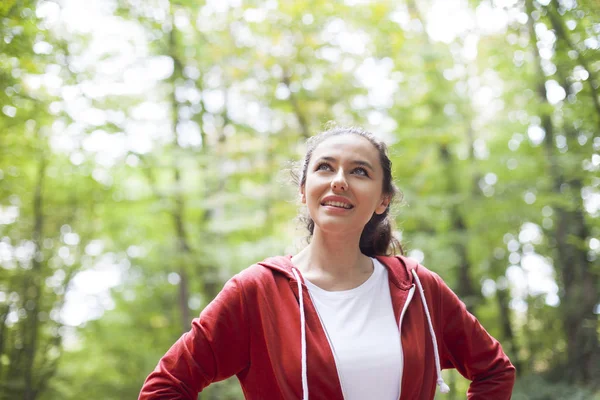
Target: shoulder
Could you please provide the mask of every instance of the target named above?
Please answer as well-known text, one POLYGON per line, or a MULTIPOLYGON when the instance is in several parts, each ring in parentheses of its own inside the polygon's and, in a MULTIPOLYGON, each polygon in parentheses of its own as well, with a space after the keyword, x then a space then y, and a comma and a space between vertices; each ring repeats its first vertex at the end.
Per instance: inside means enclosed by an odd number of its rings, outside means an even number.
POLYGON ((421 264, 417 264, 415 271, 417 275, 422 282, 430 285, 441 286, 447 286, 446 284, 439 274, 429 269, 421 264))
POLYGON ((454 292, 438 274, 419 264, 415 270, 421 285, 416 289, 423 292, 422 294, 433 309, 434 313, 445 320, 451 317, 456 317, 460 315, 467 315, 468 312, 464 304, 454 292))
POLYGON ((272 274, 270 270, 258 264, 253 264, 231 277, 230 282, 234 283, 238 287, 246 289, 256 286, 262 282, 266 282, 271 278, 272 274))
POLYGON ((398 286, 406 288, 412 286, 415 282, 415 278, 414 274, 416 274, 424 286, 434 286, 445 285, 441 277, 436 273, 427 268, 414 259, 404 256, 397 255, 393 256, 378 256, 377 259, 388 269, 390 280, 398 286))
POLYGON ((271 271, 267 268, 257 263, 244 269, 232 277, 242 283, 249 283, 258 280, 267 276, 271 274, 271 271))
MULTIPOLYGON (((287 269, 288 257, 279 256, 272 257, 249 266, 232 277, 231 280, 245 291, 254 291, 259 289, 264 290, 277 285, 283 282, 287 282, 292 277, 291 272, 288 273, 287 269)), ((288 269, 291 271, 291 267, 288 269)))
POLYGON ((418 278, 420 284, 428 301, 443 302, 449 300, 453 300, 457 297, 440 276, 440 275, 421 264, 414 259, 404 256, 377 257, 377 259, 388 268, 390 281, 401 289, 407 289, 417 284, 416 279, 418 278))
POLYGON ((421 264, 418 264, 414 270, 420 282, 426 297, 430 297, 439 301, 444 304, 455 303, 458 299, 454 293, 439 274, 429 269, 421 264))

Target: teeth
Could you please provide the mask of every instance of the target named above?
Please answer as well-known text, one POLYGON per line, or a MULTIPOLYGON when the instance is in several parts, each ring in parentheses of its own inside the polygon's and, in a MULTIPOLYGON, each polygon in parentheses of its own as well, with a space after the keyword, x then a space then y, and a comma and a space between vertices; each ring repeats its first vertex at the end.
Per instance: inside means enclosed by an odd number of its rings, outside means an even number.
POLYGON ((325 202, 324 205, 339 207, 347 209, 349 209, 353 207, 349 204, 341 202, 329 201, 325 202))

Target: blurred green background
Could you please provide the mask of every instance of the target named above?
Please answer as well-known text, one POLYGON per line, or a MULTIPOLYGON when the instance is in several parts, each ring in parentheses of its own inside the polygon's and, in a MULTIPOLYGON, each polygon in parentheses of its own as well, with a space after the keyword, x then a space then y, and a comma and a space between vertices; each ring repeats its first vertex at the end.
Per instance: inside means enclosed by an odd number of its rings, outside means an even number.
MULTIPOLYGON (((0 11, 0 399, 133 399, 161 356, 234 273, 267 256, 295 252, 303 246, 304 229, 294 220, 299 210, 296 189, 288 182, 289 162, 302 158, 304 140, 332 123, 363 126, 389 143, 395 178, 405 197, 395 208, 397 229, 408 254, 440 274, 503 346, 519 370, 514 399, 599 399, 600 361, 599 339, 600 283, 600 3, 594 0, 276 1, 202 0, 1 0, 0 11)), ((236 378, 209 387, 201 399, 242 399, 236 378)), ((453 391, 443 399, 464 399, 468 382, 452 371, 444 372, 453 391)))

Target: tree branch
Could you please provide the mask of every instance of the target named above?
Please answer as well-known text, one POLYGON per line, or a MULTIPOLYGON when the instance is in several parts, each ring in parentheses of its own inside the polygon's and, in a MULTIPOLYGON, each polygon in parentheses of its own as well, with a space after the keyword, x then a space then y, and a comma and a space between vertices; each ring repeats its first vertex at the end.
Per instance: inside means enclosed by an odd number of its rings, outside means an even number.
POLYGON ((558 13, 557 6, 557 0, 553 0, 551 3, 553 7, 549 11, 548 13, 551 24, 559 39, 562 39, 572 50, 576 52, 578 61, 588 74, 589 75, 587 82, 590 89, 594 106, 599 119, 599 126, 600 124, 600 101, 598 97, 598 91, 594 85, 594 76, 587 60, 583 53, 579 50, 577 48, 570 37, 563 21, 557 14, 558 13))

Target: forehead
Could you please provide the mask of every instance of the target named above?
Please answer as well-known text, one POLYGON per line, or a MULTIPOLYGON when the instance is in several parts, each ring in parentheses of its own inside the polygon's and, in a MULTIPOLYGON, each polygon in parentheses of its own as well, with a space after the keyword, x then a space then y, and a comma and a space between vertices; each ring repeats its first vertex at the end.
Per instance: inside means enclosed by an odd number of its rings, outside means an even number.
POLYGON ((311 161, 316 160, 322 157, 333 157, 340 160, 347 159, 369 161, 376 169, 379 165, 379 153, 376 147, 367 139, 361 136, 353 134, 342 134, 327 138, 317 145, 312 154, 311 161))

